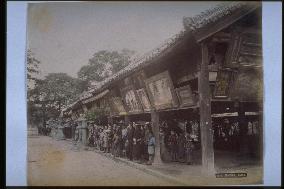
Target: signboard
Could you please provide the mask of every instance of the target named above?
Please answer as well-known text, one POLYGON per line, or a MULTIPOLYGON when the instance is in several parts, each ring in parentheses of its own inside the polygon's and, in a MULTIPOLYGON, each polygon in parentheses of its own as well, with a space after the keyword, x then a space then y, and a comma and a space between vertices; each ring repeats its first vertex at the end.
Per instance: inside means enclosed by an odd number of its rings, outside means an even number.
POLYGON ((181 87, 176 89, 176 91, 179 101, 181 107, 185 106, 189 106, 196 105, 196 100, 193 95, 192 92, 190 85, 186 85, 188 86, 181 87))
POLYGON ((130 86, 126 87, 120 91, 123 97, 123 101, 125 104, 129 113, 136 113, 143 112, 142 108, 138 99, 138 97, 135 90, 131 84, 130 86))
POLYGON ((113 111, 119 114, 120 115, 125 115, 127 114, 123 105, 122 100, 120 97, 112 97, 111 99, 110 97, 111 104, 112 102, 113 111))
POLYGON ((176 107, 178 106, 178 102, 173 86, 173 84, 168 71, 166 71, 145 80, 146 88, 150 98, 150 101, 156 109, 163 109, 167 108, 176 107))
POLYGON ((262 53, 261 36, 254 33, 245 33, 241 35, 241 37, 240 48, 238 56, 238 61, 240 64, 249 65, 261 65, 262 63, 262 53))
POLYGON ((217 74, 217 79, 214 93, 214 97, 217 98, 226 98, 228 97, 229 89, 231 83, 232 77, 232 71, 226 70, 219 70, 217 74))
POLYGON ((144 88, 137 90, 137 93, 141 103, 144 110, 145 111, 151 111, 151 105, 148 97, 146 92, 144 88))
POLYGON ((263 99, 263 90, 262 69, 258 69, 260 70, 245 68, 247 69, 241 69, 239 70, 234 83, 234 87, 230 95, 231 98, 237 98, 244 101, 262 101, 263 99))
POLYGON ((238 33, 233 36, 230 47, 229 52, 227 55, 227 65, 232 66, 239 64, 246 66, 260 66, 262 63, 262 45, 261 34, 256 31, 250 30, 252 31, 247 31, 240 34, 238 33))

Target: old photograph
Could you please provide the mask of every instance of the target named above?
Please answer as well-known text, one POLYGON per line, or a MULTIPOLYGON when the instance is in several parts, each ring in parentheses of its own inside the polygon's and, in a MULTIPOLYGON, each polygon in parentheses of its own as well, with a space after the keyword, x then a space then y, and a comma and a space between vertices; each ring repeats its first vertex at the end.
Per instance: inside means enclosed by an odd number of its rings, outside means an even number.
POLYGON ((27 40, 26 55, 27 77, 27 109, 28 133, 27 182, 28 186, 197 186, 220 185, 254 185, 263 183, 264 136, 263 119, 264 86, 263 81, 262 2, 229 1, 225 2, 183 1, 179 2, 121 1, 115 2, 109 1, 83 2, 29 2, 27 14, 27 40))

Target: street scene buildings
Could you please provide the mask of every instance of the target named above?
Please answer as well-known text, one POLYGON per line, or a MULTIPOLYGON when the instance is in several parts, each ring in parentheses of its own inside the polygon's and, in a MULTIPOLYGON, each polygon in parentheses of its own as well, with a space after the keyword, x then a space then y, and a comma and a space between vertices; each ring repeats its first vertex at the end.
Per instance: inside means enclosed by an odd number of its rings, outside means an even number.
MULTIPOLYGON (((44 149, 44 140, 51 147, 74 150, 69 154, 75 154, 88 169, 93 166, 99 169, 97 163, 102 164, 112 165, 114 173, 110 185, 124 185, 199 185, 222 184, 262 184, 263 151, 263 88, 261 3, 251 2, 228 2, 219 4, 192 17, 184 17, 182 21, 184 29, 157 48, 142 56, 131 59, 130 63, 104 79, 80 93, 72 102, 66 104, 56 116, 50 116, 46 119, 39 121, 41 127, 36 127, 38 132, 34 135, 31 128, 30 136, 46 135, 39 137, 30 137, 30 143, 35 147, 29 146, 29 156, 34 158, 34 153, 41 150, 36 148, 36 140, 40 140, 44 149), (141 180, 137 182, 125 179, 132 172, 141 171, 141 180), (116 175, 115 162, 127 167, 116 175), (152 181, 146 174, 156 175, 158 181, 152 181)), ((99 182, 100 175, 87 170, 89 181, 84 181, 86 185, 109 185, 106 181, 99 182)), ((41 179, 35 177, 36 168, 32 164, 29 173, 30 185, 41 185, 41 179)), ((59 174, 55 183, 59 185, 85 185, 79 181, 65 181, 59 174)), ((42 179, 43 185, 52 185, 52 179, 46 180, 42 179)), ((70 161, 67 165, 73 167, 70 157, 59 161, 70 161)), ((101 176, 112 170, 109 166, 105 173, 102 168, 101 176)), ((42 173, 46 179, 48 173, 42 173)), ((63 175, 71 173, 59 172, 63 175)), ((69 167, 68 170, 76 172, 69 167)), ((45 168, 40 171, 45 172, 45 168)))

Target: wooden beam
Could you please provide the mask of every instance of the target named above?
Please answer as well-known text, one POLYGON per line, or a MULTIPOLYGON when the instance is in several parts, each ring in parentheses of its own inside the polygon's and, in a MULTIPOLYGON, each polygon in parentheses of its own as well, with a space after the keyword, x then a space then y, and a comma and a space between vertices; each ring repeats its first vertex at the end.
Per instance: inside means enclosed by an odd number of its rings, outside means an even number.
POLYGON ((160 140, 159 123, 159 113, 155 111, 152 111, 151 113, 151 117, 152 127, 155 138, 156 145, 155 146, 155 151, 154 160, 153 164, 159 164, 163 163, 161 159, 160 148, 160 140))
POLYGON ((211 102, 210 95, 209 78, 208 61, 209 57, 208 52, 208 47, 206 43, 202 41, 201 45, 202 55, 202 59, 200 69, 200 73, 198 81, 199 95, 200 117, 200 127, 201 135, 202 157, 202 164, 204 172, 205 173, 210 175, 215 173, 214 166, 214 160, 213 137, 212 123, 211 112, 211 102))

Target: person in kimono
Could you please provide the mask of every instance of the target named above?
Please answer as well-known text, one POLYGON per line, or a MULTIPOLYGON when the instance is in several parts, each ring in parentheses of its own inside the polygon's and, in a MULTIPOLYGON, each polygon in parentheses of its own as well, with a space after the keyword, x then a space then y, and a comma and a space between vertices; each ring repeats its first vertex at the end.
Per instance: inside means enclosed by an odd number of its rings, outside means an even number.
POLYGON ((194 146, 193 141, 193 140, 192 136, 188 133, 186 133, 185 140, 186 157, 186 163, 189 165, 193 164, 192 163, 192 154, 194 146))
POLYGON ((173 131, 169 132, 171 133, 169 137, 168 138, 168 143, 170 148, 171 158, 172 161, 177 161, 178 159, 177 160, 178 154, 178 138, 177 134, 173 131))
POLYGON ((104 130, 103 131, 103 145, 104 153, 107 153, 109 145, 108 142, 109 142, 108 137, 108 126, 105 126, 104 130))
POLYGON ((139 125, 135 125, 135 128, 133 140, 133 149, 135 161, 136 159, 139 163, 141 160, 141 153, 142 137, 142 133, 141 126, 139 125))
POLYGON ((99 135, 99 145, 100 151, 104 151, 104 129, 102 128, 100 128, 99 135))
POLYGON ((155 144, 155 139, 154 135, 152 131, 150 131, 149 136, 148 145, 147 143, 148 149, 147 148, 149 156, 149 162, 148 160, 147 165, 151 165, 152 164, 154 160, 155 148, 156 142, 155 144))
POLYGON ((185 147, 185 134, 184 132, 182 133, 178 136, 178 157, 179 159, 183 159, 184 158, 185 150, 184 145, 185 147))
POLYGON ((132 124, 130 123, 127 128, 127 142, 126 140, 127 148, 127 152, 128 152, 127 154, 130 161, 134 160, 133 159, 133 144, 134 128, 133 126, 135 123, 132 124))

